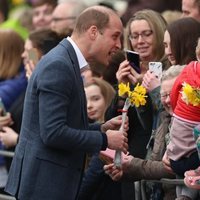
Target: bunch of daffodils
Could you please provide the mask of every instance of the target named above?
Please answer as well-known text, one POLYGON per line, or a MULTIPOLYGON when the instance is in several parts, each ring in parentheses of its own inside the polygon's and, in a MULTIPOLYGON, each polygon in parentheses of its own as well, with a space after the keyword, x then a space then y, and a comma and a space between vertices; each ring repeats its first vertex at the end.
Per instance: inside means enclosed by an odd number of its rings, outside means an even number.
POLYGON ((186 104, 190 104, 194 106, 199 106, 200 104, 200 88, 197 88, 193 87, 189 84, 184 82, 182 85, 183 85, 182 92, 181 91, 182 95, 182 99, 186 104))
POLYGON ((147 98, 146 93, 147 92, 146 89, 142 86, 138 84, 140 83, 138 83, 132 92, 130 89, 129 83, 125 84, 124 83, 120 83, 118 87, 119 90, 118 91, 119 96, 124 97, 122 96, 126 96, 128 99, 131 105, 134 106, 138 107, 142 105, 145 105, 146 103, 146 96, 147 98))
MULTIPOLYGON (((118 95, 122 97, 126 97, 126 99, 122 112, 122 123, 120 129, 122 131, 124 130, 124 126, 126 118, 127 112, 130 106, 133 106, 138 107, 146 104, 146 96, 147 98, 146 92, 147 92, 145 88, 142 86, 138 84, 136 86, 131 92, 129 83, 125 84, 124 83, 120 83, 118 86, 118 95)), ((122 164, 122 152, 118 150, 115 152, 115 156, 114 160, 115 166, 121 168, 122 164)))

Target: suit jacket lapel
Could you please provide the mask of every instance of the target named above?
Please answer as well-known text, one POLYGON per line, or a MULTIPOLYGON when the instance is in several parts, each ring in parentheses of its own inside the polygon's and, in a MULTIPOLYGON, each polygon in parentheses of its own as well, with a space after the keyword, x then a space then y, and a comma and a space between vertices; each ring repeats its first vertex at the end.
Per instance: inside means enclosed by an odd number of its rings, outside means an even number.
POLYGON ((78 92, 81 98, 81 104, 83 108, 82 110, 82 114, 84 123, 86 130, 88 127, 87 113, 86 104, 86 99, 84 89, 83 82, 80 71, 80 68, 76 54, 73 47, 67 39, 63 39, 65 40, 61 41, 61 45, 64 46, 67 52, 70 56, 73 66, 78 84, 80 86, 78 92))

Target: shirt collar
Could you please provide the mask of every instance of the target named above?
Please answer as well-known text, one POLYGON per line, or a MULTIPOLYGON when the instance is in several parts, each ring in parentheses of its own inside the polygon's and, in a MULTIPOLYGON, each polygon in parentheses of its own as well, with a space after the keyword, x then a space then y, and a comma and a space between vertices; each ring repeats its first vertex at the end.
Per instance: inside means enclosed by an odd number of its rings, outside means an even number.
POLYGON ((80 50, 76 44, 72 39, 71 37, 67 37, 67 39, 71 44, 73 47, 75 51, 76 55, 77 56, 80 69, 81 69, 88 65, 87 61, 86 60, 80 50))

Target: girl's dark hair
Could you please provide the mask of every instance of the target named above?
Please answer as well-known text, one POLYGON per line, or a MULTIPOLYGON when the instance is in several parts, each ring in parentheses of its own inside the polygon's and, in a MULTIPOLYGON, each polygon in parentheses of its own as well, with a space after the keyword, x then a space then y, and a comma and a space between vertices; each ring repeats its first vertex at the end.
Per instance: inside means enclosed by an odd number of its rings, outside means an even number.
POLYGON ((45 4, 48 4, 54 6, 52 7, 56 7, 57 3, 57 0, 32 0, 31 3, 33 7, 36 7, 41 6, 45 4))
POLYGON ((0 0, 0 11, 3 15, 4 19, 5 22, 7 20, 9 12, 9 1, 7 0, 0 0))
POLYGON ((170 36, 171 50, 174 57, 176 61, 176 64, 182 65, 187 64, 192 61, 196 60, 196 56, 195 51, 198 39, 200 36, 200 23, 194 19, 192 18, 182 18, 173 22, 167 26, 167 32, 168 30, 170 36))
POLYGON ((43 30, 37 30, 30 33, 29 38, 31 41, 33 45, 33 47, 37 48, 41 53, 43 55, 45 54, 59 43, 65 36, 63 35, 59 35, 55 32, 51 30, 45 29, 43 30))

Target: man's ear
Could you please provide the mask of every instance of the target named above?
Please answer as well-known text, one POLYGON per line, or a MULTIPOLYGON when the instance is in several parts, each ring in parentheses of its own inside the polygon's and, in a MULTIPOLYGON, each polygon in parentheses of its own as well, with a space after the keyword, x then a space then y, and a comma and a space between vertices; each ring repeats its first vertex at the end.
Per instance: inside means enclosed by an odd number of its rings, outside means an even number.
POLYGON ((96 26, 92 25, 94 26, 91 26, 88 30, 89 35, 91 39, 91 40, 95 40, 99 33, 99 32, 96 26))

